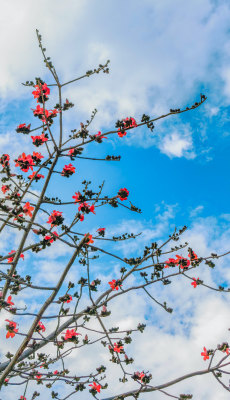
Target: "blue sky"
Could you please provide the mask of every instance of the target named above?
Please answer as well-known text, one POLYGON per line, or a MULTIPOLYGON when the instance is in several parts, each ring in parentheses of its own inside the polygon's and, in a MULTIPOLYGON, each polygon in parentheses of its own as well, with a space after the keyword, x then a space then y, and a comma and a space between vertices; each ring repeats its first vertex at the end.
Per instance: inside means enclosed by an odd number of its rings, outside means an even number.
MULTIPOLYGON (((201 92, 207 96, 206 102, 197 109, 156 122, 154 132, 142 127, 128 132, 126 137, 111 136, 101 144, 90 146, 84 155, 89 156, 121 155, 121 162, 75 161, 76 173, 72 178, 55 177, 50 190, 51 196, 61 194, 63 199, 70 200, 75 191, 81 190, 80 182, 85 178, 93 181, 93 189, 105 179, 105 194, 114 195, 121 188, 126 187, 130 193, 129 200, 143 211, 138 215, 122 208, 114 209, 108 207, 96 210, 96 216, 90 215, 80 227, 83 233, 105 226, 111 235, 127 232, 142 232, 142 236, 128 246, 118 245, 115 251, 126 257, 129 253, 139 255, 139 249, 153 241, 166 239, 176 226, 188 225, 189 229, 184 237, 199 255, 206 256, 211 253, 229 250, 230 236, 229 222, 230 218, 229 205, 230 189, 229 166, 230 133, 229 114, 230 86, 230 33, 229 29, 230 1, 195 0, 188 2, 181 0, 155 0, 79 1, 41 0, 34 13, 34 3, 28 0, 15 1, 11 4, 2 4, 0 10, 0 51, 2 55, 0 79, 0 140, 1 154, 11 150, 12 159, 24 151, 28 154, 32 149, 30 136, 16 134, 15 129, 19 123, 32 123, 32 128, 38 126, 31 109, 37 106, 30 89, 19 84, 38 76, 48 83, 52 82, 43 64, 36 40, 35 29, 39 29, 45 45, 63 83, 110 59, 110 74, 100 74, 65 87, 64 94, 76 107, 65 113, 64 119, 66 136, 88 118, 95 107, 99 111, 91 127, 91 134, 112 129, 117 119, 133 116, 139 123, 144 112, 154 117, 167 113, 170 108, 184 108, 199 100, 201 92)), ((168 289, 156 288, 156 296, 176 309, 176 316, 166 316, 143 296, 128 297, 129 309, 123 309, 122 301, 114 306, 114 318, 122 327, 127 321, 131 325, 136 323, 138 315, 145 316, 149 324, 144 345, 140 340, 130 348, 141 357, 137 369, 143 368, 141 358, 150 360, 144 365, 155 374, 160 383, 169 376, 175 379, 175 370, 179 374, 204 367, 200 355, 203 346, 211 347, 226 339, 226 322, 229 318, 229 299, 226 295, 215 296, 204 288, 195 291, 190 284, 178 281, 168 289), (151 341, 154 334, 157 345, 152 354, 151 341)), ((33 271, 38 282, 54 283, 69 253, 60 245, 39 256, 33 271)), ((208 378, 194 387, 193 382, 181 386, 181 392, 192 391, 198 398, 227 400, 227 394, 208 378)), ((199 271, 200 277, 212 286, 223 282, 230 286, 229 260, 220 259, 217 271, 199 271)), ((103 257, 101 262, 95 263, 94 272, 102 279, 111 279, 119 271, 120 263, 108 262, 103 257)), ((1 253, 9 250, 9 237, 15 246, 18 239, 6 234, 6 241, 0 244, 1 253)), ((25 272, 33 257, 29 255, 20 268, 25 272)), ((76 206, 62 209, 68 220, 76 206)), ((51 108, 57 103, 53 89, 49 102, 51 108)), ((73 271, 70 279, 77 279, 80 272, 73 271)), ((66 158, 60 162, 60 169, 70 161, 66 158)), ((85 359, 89 366, 93 362, 88 354, 85 359)), ((32 307, 38 307, 41 299, 37 298, 32 307)), ((27 297, 21 297, 21 307, 26 303, 27 297)), ((0 351, 4 352, 4 342, 0 347, 0 351)), ((39 184, 33 188, 41 189, 39 184)), ((83 363, 82 370, 88 366, 83 363)))

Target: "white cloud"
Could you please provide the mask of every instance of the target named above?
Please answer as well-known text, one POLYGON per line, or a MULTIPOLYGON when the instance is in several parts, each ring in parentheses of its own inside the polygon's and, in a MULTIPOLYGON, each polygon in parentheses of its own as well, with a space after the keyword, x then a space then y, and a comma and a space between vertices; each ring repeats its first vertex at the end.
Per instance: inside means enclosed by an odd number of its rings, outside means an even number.
POLYGON ((160 144, 160 148, 161 152, 167 155, 171 158, 176 157, 180 157, 184 156, 191 159, 195 157, 195 153, 192 151, 193 149, 192 137, 189 135, 183 135, 177 132, 174 132, 170 134, 165 136, 160 144))

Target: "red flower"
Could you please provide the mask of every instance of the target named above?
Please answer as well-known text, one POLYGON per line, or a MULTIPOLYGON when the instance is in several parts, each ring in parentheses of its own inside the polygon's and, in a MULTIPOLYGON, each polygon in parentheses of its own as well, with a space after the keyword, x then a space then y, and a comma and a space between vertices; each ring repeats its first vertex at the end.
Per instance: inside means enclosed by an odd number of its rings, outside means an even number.
POLYGON ((33 165, 35 165, 33 160, 30 154, 27 157, 25 153, 21 153, 23 154, 19 156, 18 159, 15 160, 16 164, 15 163, 16 168, 18 165, 23 172, 28 172, 28 171, 30 168, 33 172, 33 165))
POLYGON ((51 228, 53 226, 62 224, 63 220, 64 220, 62 216, 62 212, 56 211, 54 210, 51 215, 50 214, 48 221, 46 222, 51 224, 51 228))
POLYGON ((100 236, 104 237, 105 235, 105 228, 98 228, 97 231, 99 235, 100 236))
POLYGON ((48 137, 43 133, 39 136, 31 136, 33 143, 36 147, 38 147, 44 143, 44 142, 48 141, 48 137))
POLYGON ((81 193, 79 192, 75 192, 75 195, 71 197, 76 200, 75 201, 75 202, 79 202, 81 197, 81 193))
POLYGON ((205 360, 209 359, 209 355, 205 347, 203 347, 204 351, 202 352, 201 353, 202 358, 203 356, 203 360, 207 361, 205 360))
POLYGON ((52 373, 55 375, 59 373, 58 370, 56 370, 52 373))
POLYGON ((8 296, 7 301, 8 304, 10 305, 14 305, 14 303, 10 300, 12 300, 12 296, 8 296))
POLYGON ((20 400, 25 400, 27 399, 23 396, 20 396, 20 400))
POLYGON ((124 189, 120 189, 118 192, 118 195, 117 196, 121 201, 126 200, 127 200, 128 194, 129 196, 129 192, 126 188, 122 188, 124 189))
POLYGON ((38 174, 34 171, 30 176, 27 177, 31 180, 34 178, 34 179, 36 182, 42 178, 44 178, 44 175, 38 174))
MULTIPOLYGON (((15 253, 15 252, 13 249, 12 251, 7 254, 9 254, 13 255, 12 256, 8 258, 8 263, 12 262, 14 258, 14 255, 11 254, 16 254, 15 253)), ((24 254, 21 254, 20 257, 21 258, 24 260, 24 254)))
POLYGON ((64 340, 70 340, 74 338, 78 335, 81 335, 74 330, 76 329, 70 329, 72 330, 67 330, 65 334, 64 340))
POLYGON ((101 131, 98 131, 98 133, 94 135, 95 139, 98 143, 102 143, 102 139, 109 139, 107 137, 102 135, 101 131))
POLYGON ((1 189, 4 194, 9 190, 10 190, 10 187, 7 185, 2 185, 1 189))
POLYGON ((93 384, 88 385, 91 386, 93 390, 99 393, 100 393, 101 385, 100 384, 96 384, 96 382, 93 382, 93 384))
POLYGON ((112 281, 108 282, 112 290, 118 290, 122 285, 120 280, 117 280, 113 279, 112 281))
POLYGON ((48 100, 48 96, 50 93, 50 89, 48 88, 46 83, 38 85, 36 85, 34 86, 36 90, 31 93, 34 95, 34 99, 37 98, 37 102, 44 103, 42 102, 48 100))
POLYGON ((47 121, 51 122, 52 118, 57 116, 58 110, 54 109, 55 110, 46 110, 45 108, 45 114, 43 108, 44 107, 40 107, 39 103, 36 108, 37 109, 32 109, 34 114, 34 116, 39 116, 37 117, 43 121, 41 122, 47 122, 47 121))
MULTIPOLYGON (((89 235, 88 238, 88 240, 86 244, 94 243, 94 241, 92 239, 92 235, 89 235)), ((86 235, 87 234, 83 235, 86 236, 86 235)))
POLYGON ((30 212, 34 210, 34 207, 31 206, 29 202, 28 202, 23 206, 23 210, 24 214, 30 216, 28 217, 32 217, 32 212, 30 212))
POLYGON ((51 236, 54 235, 57 237, 59 237, 59 236, 56 231, 53 231, 52 234, 53 235, 46 235, 44 238, 44 240, 49 241, 51 243, 55 242, 54 241, 54 236, 51 236))
POLYGON ((65 296, 67 296, 67 300, 64 301, 64 303, 70 303, 72 300, 72 296, 68 294, 65 296))
POLYGON ((45 332, 46 328, 45 327, 41 321, 39 321, 38 324, 38 331, 42 330, 40 331, 45 332))
POLYGON ((41 373, 40 375, 39 373, 37 376, 36 374, 36 379, 40 380, 42 377, 41 373))
POLYGON ((116 343, 114 343, 114 347, 113 348, 114 352, 120 353, 121 351, 122 349, 123 351, 123 346, 120 345, 116 343))
POLYGON ((21 124, 17 127, 16 132, 18 133, 22 132, 20 133, 28 134, 30 131, 31 124, 30 123, 27 127, 25 123, 23 124, 21 124))
POLYGON ((7 326, 7 331, 8 331, 6 335, 6 337, 7 339, 11 337, 12 339, 18 331, 18 329, 16 329, 17 323, 13 321, 11 321, 7 319, 5 321, 9 322, 9 324, 7 326))
POLYGON ((0 159, 0 164, 4 167, 5 167, 9 165, 10 156, 7 154, 3 154, 0 159))
POLYGON ((42 153, 37 152, 33 152, 32 159, 35 161, 33 162, 40 163, 41 159, 45 157, 40 154, 42 153))
POLYGON ((70 163, 69 165, 65 165, 62 171, 61 175, 67 177, 68 177, 76 172, 75 171, 76 168, 70 163))
POLYGON ((84 219, 84 215, 82 213, 79 217, 80 221, 82 222, 84 219))
POLYGON ((118 131, 118 136, 121 137, 126 136, 127 132, 125 131, 118 131))
POLYGON ((195 279, 193 276, 192 280, 193 278, 193 282, 191 284, 195 289, 197 286, 197 282, 199 279, 200 278, 195 279))
POLYGON ((142 371, 141 373, 137 371, 137 373, 136 371, 134 375, 135 375, 139 378, 136 378, 141 380, 142 383, 142 381, 145 376, 144 372, 142 371))
POLYGON ((129 119, 128 117, 122 121, 125 123, 126 127, 126 128, 131 127, 137 127, 137 124, 134 118, 130 117, 129 119))
POLYGON ((94 212, 95 208, 94 205, 91 205, 91 206, 85 202, 84 202, 80 204, 78 208, 78 211, 81 212, 88 214, 91 212, 95 214, 95 210, 94 212))
POLYGON ((125 128, 136 127, 137 125, 137 124, 134 118, 130 117, 130 118, 123 119, 124 125, 123 129, 119 130, 118 132, 118 136, 121 137, 125 136, 127 133, 128 132, 124 131, 125 128))
POLYGON ((177 265, 179 265, 181 269, 185 268, 186 266, 186 268, 190 265, 190 261, 187 259, 181 256, 177 255, 176 254, 176 259, 170 258, 166 261, 165 269, 166 268, 170 266, 177 265))
POLYGON ((198 257, 196 253, 192 252, 191 255, 189 252, 188 257, 189 257, 191 261, 199 259, 198 258, 198 257))
POLYGON ((105 228, 99 228, 98 227, 97 232, 101 233, 99 232, 105 232, 105 228))

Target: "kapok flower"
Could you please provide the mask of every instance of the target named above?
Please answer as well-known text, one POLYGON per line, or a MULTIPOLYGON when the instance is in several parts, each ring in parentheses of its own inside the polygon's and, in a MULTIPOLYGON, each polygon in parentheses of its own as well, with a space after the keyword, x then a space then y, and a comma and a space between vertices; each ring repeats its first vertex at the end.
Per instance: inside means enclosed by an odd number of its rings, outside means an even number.
MULTIPOLYGON (((12 256, 7 259, 9 264, 11 262, 12 262, 14 258, 16 252, 13 250, 7 254, 11 255, 12 256)), ((24 254, 20 254, 20 259, 21 257, 24 261, 24 254)))
POLYGON ((36 182, 45 177, 43 176, 45 175, 39 174, 38 175, 35 171, 29 176, 28 177, 31 181, 34 177, 34 179, 36 182))
POLYGON ((77 335, 81 335, 74 330, 76 329, 70 329, 72 330, 67 330, 65 334, 64 340, 69 340, 74 339, 77 335))
POLYGON ((10 187, 7 185, 2 185, 1 189, 4 195, 8 190, 10 190, 10 187))
POLYGON ((137 124, 135 119, 131 117, 129 119, 128 117, 122 121, 125 123, 126 127, 126 128, 131 127, 137 127, 137 124))
POLYGON ((10 156, 7 154, 3 154, 0 158, 0 164, 4 167, 8 166, 9 164, 10 156))
POLYGON ((75 203, 78 202, 80 202, 82 196, 80 192, 75 192, 75 195, 71 197, 74 199, 75 199, 75 203))
POLYGON ((204 346, 203 349, 205 351, 201 352, 201 356, 202 356, 204 361, 207 361, 205 360, 209 359, 209 354, 206 348, 204 346))
POLYGON ((16 168, 18 165, 23 172, 28 172, 28 171, 30 168, 33 172, 33 166, 35 165, 31 155, 29 154, 27 157, 25 153, 21 153, 23 154, 19 156, 18 159, 14 160, 16 164, 15 163, 16 168))
POLYGON ((70 163, 69 165, 65 165, 63 168, 61 175, 67 177, 68 177, 75 173, 75 169, 77 169, 70 163))
POLYGON ((33 143, 36 147, 38 147, 47 141, 48 141, 48 137, 47 133, 46 136, 43 132, 40 136, 31 136, 33 143))
POLYGON ((95 214, 95 207, 96 206, 92 205, 91 206, 85 202, 84 202, 80 204, 78 208, 78 211, 81 212, 88 214, 91 212, 95 214))
POLYGON ((12 300, 12 296, 8 296, 7 301, 8 304, 10 305, 14 305, 14 303, 10 300, 12 300))
POLYGON ((41 331, 40 330, 43 332, 45 332, 46 329, 44 325, 41 321, 39 321, 37 327, 37 331, 41 331))
POLYGON ((105 235, 105 229, 107 228, 99 228, 95 231, 97 231, 99 235, 100 236, 104 237, 105 235))
POLYGON ((23 207, 23 212, 24 214, 30 216, 28 217, 32 217, 32 212, 30 212, 34 210, 34 207, 31 206, 29 202, 26 202, 24 206, 23 207))
POLYGON ((64 217, 63 219, 62 214, 63 212, 56 211, 54 210, 49 217, 48 221, 46 222, 51 224, 51 228, 53 226, 62 224, 63 220, 64 222, 64 217))
POLYGON ((44 240, 49 241, 51 243, 53 243, 55 239, 53 235, 57 236, 55 237, 59 237, 59 236, 55 230, 54 232, 53 230, 52 235, 46 235, 44 238, 44 240))
POLYGON ((38 85, 36 85, 34 86, 36 90, 31 93, 34 95, 34 99, 37 98, 37 102, 43 103, 43 101, 47 101, 48 100, 48 96, 50 93, 50 89, 48 88, 46 83, 38 85))
POLYGON ((20 396, 20 400, 25 400, 27 399, 23 396, 20 396))
POLYGON ((43 156, 42 155, 42 154, 38 152, 33 152, 32 159, 35 161, 33 162, 40 163, 41 159, 45 157, 43 156))
POLYGON ((128 194, 129 196, 129 192, 126 188, 122 188, 124 189, 120 189, 118 192, 118 195, 117 196, 121 201, 126 200, 127 200, 128 194))
POLYGON ((8 320, 9 319, 4 320, 7 321, 9 324, 5 327, 7 328, 7 332, 6 337, 7 339, 11 337, 12 339, 18 331, 18 329, 16 329, 16 327, 18 324, 16 322, 8 320))
POLYGON ((98 133, 94 135, 95 139, 96 142, 101 143, 102 143, 102 139, 109 139, 107 137, 102 135, 101 131, 98 131, 98 133))
POLYGON ((39 374, 37 376, 36 374, 36 379, 39 380, 43 377, 41 376, 43 375, 39 374))
POLYGON ((52 373, 55 375, 59 373, 59 372, 60 371, 56 370, 52 373))
POLYGON ((128 117, 125 119, 123 119, 124 125, 123 129, 122 129, 118 131, 118 136, 121 137, 125 136, 127 133, 127 132, 123 130, 126 128, 136 127, 137 125, 137 124, 134 118, 130 117, 129 119, 128 117))
POLYGON ((70 303, 72 300, 72 296, 68 294, 67 293, 65 297, 68 298, 63 302, 66 303, 70 303))
POLYGON ((56 116, 59 111, 55 109, 51 110, 46 110, 45 108, 45 114, 43 108, 44 107, 40 107, 39 103, 36 108, 37 109, 32 109, 34 114, 34 116, 36 116, 44 122, 51 122, 52 118, 56 116))
POLYGON ((120 353, 121 351, 122 349, 123 351, 123 346, 116 343, 114 343, 113 350, 115 352, 120 353))
POLYGON ((138 371, 133 374, 136 375, 138 380, 140 380, 142 383, 142 381, 145 376, 144 372, 142 371, 141 373, 138 371))
POLYGON ((88 385, 92 387, 91 391, 93 389, 95 391, 99 393, 100 393, 101 385, 100 384, 96 384, 96 382, 93 382, 93 384, 88 385))
POLYGON ((199 280, 199 276, 197 279, 193 277, 192 280, 193 278, 193 282, 191 284, 195 289, 197 286, 197 281, 199 280))
POLYGON ((17 133, 21 133, 28 134, 30 131, 31 124, 30 124, 26 126, 25 122, 24 124, 20 124, 17 128, 16 131, 17 133))
MULTIPOLYGON (((94 243, 94 241, 92 239, 92 235, 90 235, 89 234, 88 239, 86 243, 87 244, 94 243)), ((83 235, 85 236, 88 234, 83 235)))
POLYGON ((122 286, 121 281, 122 280, 117 280, 113 279, 112 281, 108 282, 112 290, 117 290, 122 286))
POLYGON ((191 254, 189 252, 188 257, 189 257, 191 261, 195 260, 199 259, 198 258, 197 254, 192 251, 191 254))

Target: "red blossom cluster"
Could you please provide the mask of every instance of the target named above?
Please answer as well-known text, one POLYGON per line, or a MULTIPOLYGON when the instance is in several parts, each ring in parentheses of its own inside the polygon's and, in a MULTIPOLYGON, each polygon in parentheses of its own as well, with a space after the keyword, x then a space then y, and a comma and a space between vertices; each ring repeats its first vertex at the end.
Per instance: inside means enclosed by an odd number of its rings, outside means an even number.
POLYGON ((129 197, 129 192, 126 188, 122 188, 124 189, 120 189, 118 192, 118 195, 117 196, 121 201, 126 200, 127 200, 128 195, 129 197))
MULTIPOLYGON (((14 262, 13 261, 16 251, 15 253, 15 250, 13 250, 7 254, 12 255, 7 259, 8 261, 8 263, 14 262)), ((21 257, 24 261, 24 254, 20 254, 20 259, 21 257)))
POLYGON ((70 163, 69 165, 65 165, 63 168, 61 175, 67 177, 68 177, 74 174, 75 173, 75 169, 77 169, 70 163))
POLYGON ((47 136, 43 133, 39 136, 31 136, 33 143, 36 147, 38 147, 47 141, 48 141, 48 136, 47 136))
POLYGON ((50 94, 50 90, 47 85, 46 83, 41 84, 40 82, 40 85, 36 85, 34 86, 36 90, 31 93, 34 95, 34 99, 37 98, 37 102, 43 103, 43 101, 47 101, 48 99, 48 95, 50 94))
POLYGON ((51 224, 51 227, 62 224, 63 220, 64 220, 62 216, 63 212, 61 212, 54 210, 49 217, 48 221, 46 222, 51 224))
POLYGON ((118 136, 121 137, 126 136, 127 133, 124 129, 126 129, 132 127, 137 127, 137 124, 134 118, 130 117, 129 119, 128 117, 125 119, 123 119, 124 127, 125 128, 121 130, 118 130, 118 136))
POLYGON ((16 329, 16 327, 18 324, 16 322, 8 320, 9 319, 4 320, 7 321, 9 324, 6 326, 7 330, 6 338, 8 339, 9 338, 13 338, 18 331, 18 329, 16 329))

